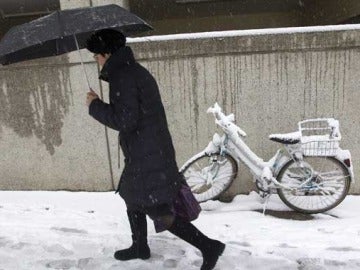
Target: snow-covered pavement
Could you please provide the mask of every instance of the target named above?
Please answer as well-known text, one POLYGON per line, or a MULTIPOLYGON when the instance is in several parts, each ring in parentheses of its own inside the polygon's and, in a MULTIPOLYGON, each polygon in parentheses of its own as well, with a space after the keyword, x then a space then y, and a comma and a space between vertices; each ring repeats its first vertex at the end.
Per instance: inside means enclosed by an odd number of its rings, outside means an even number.
MULTIPOLYGON (((114 250, 127 247, 130 243, 130 234, 124 202, 112 192, 103 193, 67 192, 12 192, 0 191, 0 269, 111 269, 137 270, 158 269, 177 269, 186 270, 199 269, 202 260, 199 252, 186 243, 167 232, 155 234, 151 220, 148 221, 149 241, 152 253, 151 259, 146 261, 137 260, 126 262, 119 262, 113 259, 114 250)), ((196 226, 209 236, 223 241, 228 245, 215 270, 258 269, 275 270, 307 269, 318 270, 360 269, 360 196, 348 196, 342 204, 335 209, 325 214, 312 215, 311 217, 285 212, 289 210, 276 196, 271 197, 268 206, 268 214, 262 215, 262 205, 257 194, 253 192, 249 196, 241 195, 236 197, 232 203, 223 203, 212 201, 202 204, 203 211, 199 219, 194 222, 196 226)))

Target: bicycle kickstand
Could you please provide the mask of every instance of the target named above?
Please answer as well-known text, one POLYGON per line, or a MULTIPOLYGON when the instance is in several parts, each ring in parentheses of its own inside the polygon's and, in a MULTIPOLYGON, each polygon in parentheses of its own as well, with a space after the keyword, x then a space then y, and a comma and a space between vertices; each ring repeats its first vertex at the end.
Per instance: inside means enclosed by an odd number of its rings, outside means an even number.
POLYGON ((260 196, 262 197, 263 211, 263 215, 265 215, 266 209, 270 198, 272 194, 270 193, 265 193, 264 191, 264 195, 260 196))

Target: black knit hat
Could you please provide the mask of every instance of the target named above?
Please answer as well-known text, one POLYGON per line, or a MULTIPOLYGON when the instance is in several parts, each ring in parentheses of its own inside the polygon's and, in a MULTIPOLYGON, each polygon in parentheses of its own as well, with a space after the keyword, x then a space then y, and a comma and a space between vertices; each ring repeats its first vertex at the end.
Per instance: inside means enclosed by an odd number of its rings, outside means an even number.
POLYGON ((104 54, 108 53, 112 54, 118 50, 120 48, 125 46, 126 42, 126 37, 120 32, 116 30, 112 29, 104 29, 96 32, 90 36, 86 42, 86 47, 90 52, 98 54, 104 54))

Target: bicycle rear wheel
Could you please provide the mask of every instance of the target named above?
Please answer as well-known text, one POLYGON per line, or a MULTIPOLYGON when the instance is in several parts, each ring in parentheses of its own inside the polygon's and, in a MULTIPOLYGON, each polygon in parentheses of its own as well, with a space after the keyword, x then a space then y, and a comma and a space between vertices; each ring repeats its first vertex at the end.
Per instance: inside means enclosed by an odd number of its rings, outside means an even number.
POLYGON ((296 211, 308 214, 313 214, 327 211, 335 207, 342 202, 348 193, 350 187, 351 177, 345 165, 337 159, 333 157, 327 157, 316 156, 312 157, 304 157, 303 166, 302 168, 299 163, 292 160, 285 164, 278 175, 277 180, 285 185, 294 187, 291 189, 278 188, 278 195, 285 204, 296 211), (309 180, 306 184, 303 183, 309 180))
POLYGON ((227 190, 236 177, 238 169, 237 163, 234 158, 227 154, 223 155, 219 153, 214 153, 210 155, 205 153, 188 164, 181 172, 182 172, 195 197, 200 203, 208 200, 217 198, 222 193, 227 190))

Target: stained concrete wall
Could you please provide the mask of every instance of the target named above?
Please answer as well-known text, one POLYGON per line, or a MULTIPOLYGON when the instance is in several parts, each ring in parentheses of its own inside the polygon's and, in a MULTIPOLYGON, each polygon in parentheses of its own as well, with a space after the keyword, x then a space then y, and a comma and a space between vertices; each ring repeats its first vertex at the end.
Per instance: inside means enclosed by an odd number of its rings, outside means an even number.
MULTIPOLYGON (((291 132, 297 129, 296 123, 304 118, 321 117, 339 118, 343 135, 342 147, 351 150, 355 169, 355 175, 359 175, 360 169, 358 161, 360 157, 359 134, 360 96, 359 86, 360 56, 360 26, 353 30, 344 28, 333 31, 314 30, 309 32, 270 33, 260 32, 250 35, 244 31, 231 36, 207 37, 196 39, 182 38, 174 40, 150 39, 146 42, 134 39, 131 44, 139 61, 151 71, 158 81, 176 151, 179 166, 195 153, 203 149, 217 129, 212 116, 206 114, 206 109, 217 101, 227 113, 234 112, 237 124, 249 134, 245 141, 260 156, 266 160, 272 157, 279 145, 268 140, 269 133, 291 132)), ((39 60, 13 66, 0 68, 0 137, 0 189, 60 189, 100 191, 112 189, 111 172, 116 183, 121 171, 117 166, 117 137, 115 131, 108 130, 111 162, 109 164, 105 129, 88 116, 84 103, 87 89, 77 53, 47 60, 39 60)), ((249 191, 253 186, 248 170, 241 163, 239 177, 226 195, 249 191)), ((98 68, 92 60, 91 55, 83 51, 92 86, 98 93, 102 88, 105 98, 108 94, 106 85, 100 85, 97 79, 98 68)), ((360 183, 352 186, 352 193, 360 193, 360 183)))

